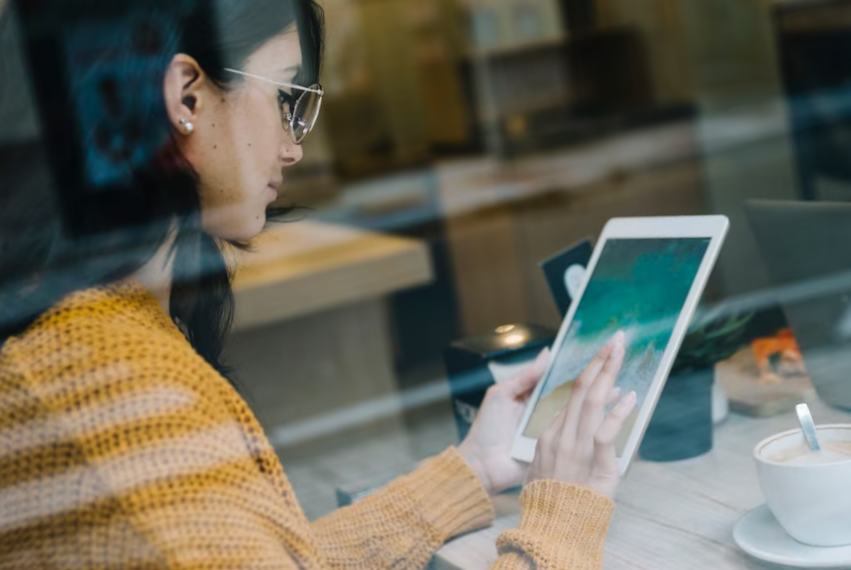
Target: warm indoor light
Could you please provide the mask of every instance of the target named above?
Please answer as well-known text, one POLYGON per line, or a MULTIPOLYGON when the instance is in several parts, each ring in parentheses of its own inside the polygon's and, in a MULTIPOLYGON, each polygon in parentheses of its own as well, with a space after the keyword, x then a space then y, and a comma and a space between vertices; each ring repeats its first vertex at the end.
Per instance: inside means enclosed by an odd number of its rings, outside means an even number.
POLYGON ((512 334, 504 338, 504 343, 510 345, 514 345, 519 344, 525 341, 527 335, 521 334, 512 334))

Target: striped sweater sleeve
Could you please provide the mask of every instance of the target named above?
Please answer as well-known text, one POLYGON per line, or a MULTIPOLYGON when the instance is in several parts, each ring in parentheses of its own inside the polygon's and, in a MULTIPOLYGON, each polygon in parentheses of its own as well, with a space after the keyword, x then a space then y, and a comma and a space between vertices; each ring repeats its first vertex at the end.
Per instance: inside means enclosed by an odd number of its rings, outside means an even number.
MULTIPOLYGON (((87 290, 47 314, 21 337, 8 340, 0 353, 0 570, 60 567, 84 569, 279 570, 339 570, 422 569, 445 539, 488 523, 493 517, 491 504, 476 476, 453 447, 368 498, 312 524, 307 520, 275 454, 250 410, 229 384, 197 355, 151 297, 133 289, 124 291, 87 290)), ((601 514, 609 504, 580 489, 547 482, 530 486, 523 494, 524 514, 520 528, 501 537, 498 570, 536 568, 591 568, 598 558, 607 519, 601 514)))
POLYGON ((532 482, 521 493, 521 521, 518 528, 506 531, 499 538, 497 544, 499 556, 491 570, 596 570, 602 567, 604 542, 614 510, 614 501, 586 487, 550 480, 532 482))
MULTIPOLYGON (((454 448, 450 448, 410 475, 397 480, 375 493, 314 523, 318 544, 331 568, 356 570, 367 568, 422 569, 442 543, 455 535, 487 525, 493 517, 492 507, 476 477, 454 448)), ((491 570, 596 570, 602 567, 603 544, 614 509, 613 501, 586 487, 547 480, 533 483, 526 487, 520 497, 522 513, 520 526, 502 534, 497 543, 498 556, 491 570)), ((488 561, 481 561, 482 568, 488 561)))
POLYGON ((442 544, 450 537, 491 524, 494 516, 493 506, 479 479, 455 448, 449 448, 441 454, 427 461, 417 470, 392 482, 382 489, 313 523, 316 539, 332 567, 342 569, 376 568, 413 569, 423 568, 442 544))

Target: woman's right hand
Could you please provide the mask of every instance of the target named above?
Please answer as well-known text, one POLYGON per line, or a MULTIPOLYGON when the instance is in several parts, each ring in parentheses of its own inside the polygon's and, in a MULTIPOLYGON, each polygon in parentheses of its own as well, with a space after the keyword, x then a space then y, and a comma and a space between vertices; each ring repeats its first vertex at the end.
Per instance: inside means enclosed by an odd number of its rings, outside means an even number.
POLYGON ((585 485, 613 499, 619 481, 619 476, 615 452, 615 440, 636 404, 636 393, 631 392, 625 396, 606 415, 605 408, 621 396, 614 384, 623 362, 625 338, 622 332, 618 332, 595 357, 576 381, 569 401, 556 417, 553 423, 539 438, 534 458, 526 478, 527 483, 541 479, 553 479, 565 482, 585 485))

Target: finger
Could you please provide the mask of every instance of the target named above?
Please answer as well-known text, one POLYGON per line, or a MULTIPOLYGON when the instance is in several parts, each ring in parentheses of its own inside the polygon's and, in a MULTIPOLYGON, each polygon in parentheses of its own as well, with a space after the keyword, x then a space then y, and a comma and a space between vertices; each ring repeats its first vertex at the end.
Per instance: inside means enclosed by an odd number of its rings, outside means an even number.
POLYGON ((505 389, 506 393, 510 396, 516 398, 526 395, 534 388, 541 379, 549 363, 550 355, 549 348, 544 348, 538 355, 533 363, 528 366, 515 376, 504 381, 505 389))
POLYGON ((610 356, 615 345, 619 343, 623 344, 624 333, 618 330, 607 342, 594 357, 577 379, 576 383, 579 390, 584 393, 585 389, 590 386, 599 374, 606 362, 610 356))
POLYGON ((590 388, 582 405, 580 417, 577 424, 577 438, 590 444, 592 438, 604 420, 606 400, 609 393, 613 388, 624 359, 625 349, 622 343, 618 342, 613 349, 612 353, 594 383, 590 388))
MULTIPOLYGON (((617 346, 623 346, 624 338, 623 332, 619 331, 610 340, 604 349, 608 356, 597 365, 589 366, 580 378, 575 387, 568 404, 568 411, 564 419, 564 426, 562 430, 562 436, 575 440, 577 436, 578 427, 582 417, 586 399, 604 369, 615 355, 617 346), (590 372, 594 372, 594 377, 585 374, 590 372)), ((609 383, 603 393, 603 398, 611 387, 609 383)))
POLYGON ((631 391, 619 401, 617 405, 611 410, 597 431, 594 438, 595 458, 595 468, 603 473, 613 473, 617 471, 617 462, 615 446, 615 442, 627 419, 636 407, 637 397, 635 392, 631 391))
MULTIPOLYGON (((565 413, 561 415, 560 422, 558 429, 559 433, 563 433, 574 417, 578 417, 586 391, 596 377, 603 366, 610 356, 618 334, 615 334, 603 347, 586 367, 582 373, 573 383, 572 392, 564 410, 565 413)), ((575 430, 568 434, 572 437, 575 430)))
POLYGON ((616 386, 610 390, 608 395, 607 395, 605 403, 605 408, 615 403, 619 399, 621 394, 621 389, 616 386))

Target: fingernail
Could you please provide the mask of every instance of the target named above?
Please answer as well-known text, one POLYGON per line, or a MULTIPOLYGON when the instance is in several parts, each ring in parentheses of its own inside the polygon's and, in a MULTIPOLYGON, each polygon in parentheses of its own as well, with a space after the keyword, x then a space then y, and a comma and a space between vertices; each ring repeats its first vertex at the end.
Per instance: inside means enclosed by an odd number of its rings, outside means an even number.
POLYGON ((623 346, 625 343, 625 333, 621 330, 620 330, 615 334, 614 339, 614 341, 616 345, 623 346))
POLYGON ((633 407, 635 398, 635 392, 633 391, 626 395, 618 401, 617 406, 619 409, 624 410, 633 407))

